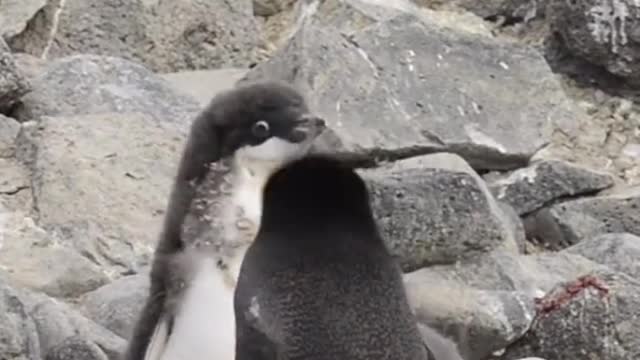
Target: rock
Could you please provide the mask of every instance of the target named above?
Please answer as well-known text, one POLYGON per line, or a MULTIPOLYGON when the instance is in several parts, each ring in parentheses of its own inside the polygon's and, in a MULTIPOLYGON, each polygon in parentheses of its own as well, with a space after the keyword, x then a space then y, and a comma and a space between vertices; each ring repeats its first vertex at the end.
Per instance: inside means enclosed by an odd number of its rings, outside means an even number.
POLYGON ((626 360, 639 358, 640 352, 640 318, 637 311, 640 306, 640 281, 627 275, 604 269, 600 269, 571 282, 560 285, 538 302, 538 314, 531 328, 526 335, 508 349, 502 359, 506 360, 517 359, 523 356, 533 355, 552 360, 581 358, 590 359, 626 360))
POLYGON ((640 265, 638 261, 640 258, 640 237, 626 233, 614 233, 610 234, 603 234, 585 239, 579 243, 564 250, 564 252, 580 255, 597 263, 605 265, 613 270, 624 273, 636 279, 640 279, 640 265))
POLYGON ((149 277, 147 273, 142 273, 137 275, 127 276, 119 279, 92 292, 85 295, 81 301, 81 304, 88 317, 124 339, 129 339, 133 328, 146 299, 149 285, 149 277))
POLYGON ((0 272, 0 359, 17 360, 37 359, 39 354, 38 341, 38 337, 33 320, 29 317, 29 311, 23 301, 21 294, 4 282, 0 272))
POLYGON ((194 0, 176 1, 159 1, 137 0, 124 2, 112 0, 67 0, 62 2, 51 1, 33 20, 33 25, 11 40, 11 46, 16 51, 26 52, 39 57, 58 58, 73 55, 90 53, 95 55, 114 56, 142 63, 155 72, 173 72, 181 70, 206 69, 225 67, 247 67, 258 59, 258 47, 262 43, 252 11, 251 0, 227 1, 223 0, 201 1, 194 0))
POLYGON ((29 300, 30 313, 36 325, 40 342, 40 350, 42 354, 50 354, 54 356, 72 343, 77 343, 80 339, 97 345, 108 358, 117 359, 126 346, 126 342, 112 333, 87 319, 68 305, 33 293, 29 300))
POLYGON ((610 174, 596 172, 583 167, 556 160, 537 162, 526 168, 517 170, 505 177, 490 183, 489 187, 496 198, 511 205, 520 216, 525 215, 541 208, 556 200, 566 197, 571 197, 593 193, 614 186, 613 178, 610 174))
POLYGON ((31 181, 28 170, 21 162, 14 158, 0 158, 0 202, 4 203, 7 211, 22 211, 28 213, 32 211, 33 207, 33 198, 31 188, 31 181))
POLYGON ((52 238, 43 230, 35 225, 34 221, 20 213, 4 213, 3 218, 4 226, 0 227, 0 250, 0 268, 7 272, 9 279, 13 284, 34 289, 55 297, 74 297, 99 287, 107 282, 107 278, 97 266, 76 252, 56 245, 61 241, 52 238))
POLYGON ((0 4, 0 38, 9 39, 25 30, 29 21, 38 11, 44 7, 48 0, 3 0, 0 4))
POLYGON ((257 16, 269 17, 274 15, 293 5, 296 0, 253 0, 253 14, 257 16))
POLYGON ((375 169, 362 171, 363 176, 369 185, 374 214, 392 253, 399 258, 404 271, 411 271, 429 264, 451 263, 466 257, 474 257, 492 250, 505 243, 509 243, 516 247, 513 235, 510 231, 508 219, 497 204, 480 178, 461 157, 452 154, 437 154, 408 159, 375 169))
POLYGON ((19 121, 36 120, 43 116, 72 116, 113 112, 121 113, 128 112, 141 112, 150 115, 159 121, 181 124, 185 133, 190 125, 191 119, 199 109, 197 101, 172 89, 168 83, 140 65, 120 58, 89 55, 78 55, 57 60, 49 64, 47 70, 39 77, 33 80, 33 91, 23 98, 23 105, 16 110, 15 116, 19 121))
POLYGON ((29 83, 20 72, 17 68, 9 47, 0 36, 0 113, 7 113, 19 101, 21 97, 29 91, 30 87, 29 83))
POLYGON ((15 119, 11 118, 5 116, 0 114, 0 158, 7 158, 15 156, 15 142, 17 137, 20 130, 20 124, 15 119))
POLYGON ((148 261, 161 227, 161 223, 181 151, 185 140, 174 124, 158 121, 149 115, 130 113, 106 113, 94 115, 43 117, 35 140, 37 149, 32 166, 34 191, 39 212, 39 225, 59 237, 65 246, 73 248, 93 262, 100 265, 110 277, 134 272, 148 261))
POLYGON ((578 1, 552 0, 548 3, 548 12, 553 31, 559 34, 568 50, 574 54, 594 64, 602 66, 613 74, 636 82, 640 80, 640 15, 640 3, 634 0, 590 0, 578 1))
POLYGON ((544 14, 544 3, 537 0, 482 0, 484 1, 468 0, 411 0, 418 4, 438 8, 453 8, 458 7, 469 11, 479 16, 488 20, 497 20, 498 17, 503 17, 513 22, 527 21, 535 17, 544 14))
POLYGON ((616 194, 591 198, 577 199, 554 205, 548 208, 543 209, 525 219, 525 227, 529 236, 535 238, 549 248, 554 250, 563 249, 595 235, 607 233, 621 233, 626 232, 640 236, 640 188, 632 188, 616 194))
POLYGON ((508 224, 517 246, 518 252, 523 253, 527 251, 527 242, 525 229, 522 220, 512 207, 510 205, 500 201, 496 201, 502 211, 505 215, 505 219, 507 224, 508 224))
POLYGON ((535 313, 535 305, 533 299, 524 293, 505 291, 489 291, 443 285, 422 283, 418 286, 409 286, 407 291, 412 308, 415 312, 418 322, 433 328, 455 341, 458 345, 458 350, 465 360, 482 360, 495 351, 503 348, 522 336, 529 327, 535 313))
POLYGON ((602 266, 578 255, 563 253, 556 254, 518 255, 501 251, 497 251, 451 265, 440 265, 424 268, 404 275, 404 281, 410 303, 420 323, 435 329, 453 339, 466 360, 483 360, 508 346, 521 337, 529 328, 536 314, 535 299, 542 296, 558 284, 583 275, 602 266))
POLYGON ((191 71, 186 71, 161 75, 164 79, 168 81, 173 88, 195 99, 197 99, 201 107, 205 106, 220 92, 234 87, 235 83, 246 74, 247 70, 238 68, 225 68, 227 69, 191 71))
POLYGON ((526 293, 532 298, 541 296, 557 284, 574 279, 602 266, 581 256, 567 253, 546 253, 527 255, 515 255, 501 250, 475 258, 450 265, 439 265, 423 268, 405 275, 405 286, 410 287, 420 287, 424 284, 438 284, 442 287, 460 286, 490 291, 516 291, 526 293))
POLYGON ((404 12, 400 15, 374 23, 349 35, 342 34, 333 26, 317 26, 311 20, 301 23, 300 28, 281 50, 251 70, 242 81, 253 81, 267 77, 283 79, 295 83, 308 98, 312 108, 325 118, 338 133, 348 149, 377 148, 389 151, 400 157, 432 152, 435 145, 442 150, 459 154, 476 169, 511 169, 523 166, 537 149, 549 142, 552 125, 572 123, 579 113, 566 97, 542 56, 532 49, 467 31, 457 31, 429 21, 428 17, 404 12))
POLYGON ((13 55, 16 66, 19 70, 30 82, 41 75, 46 71, 48 62, 45 60, 26 53, 14 53, 13 55))
POLYGON ((97 345, 86 340, 80 336, 73 336, 68 338, 50 350, 45 359, 46 360, 109 360, 102 350, 97 345))

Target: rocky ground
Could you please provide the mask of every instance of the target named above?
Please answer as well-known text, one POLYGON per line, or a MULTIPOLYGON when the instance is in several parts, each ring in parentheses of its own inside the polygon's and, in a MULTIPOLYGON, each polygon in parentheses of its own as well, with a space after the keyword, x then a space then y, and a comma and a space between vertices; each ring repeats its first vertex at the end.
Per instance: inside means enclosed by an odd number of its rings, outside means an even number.
POLYGON ((419 320, 455 340, 465 360, 542 358, 547 360, 586 359, 628 360, 640 358, 640 126, 640 3, 630 0, 411 0, 220 0, 202 1, 6 0, 0 4, 0 359, 116 359, 126 342, 148 285, 146 273, 180 152, 191 120, 213 95, 235 83, 273 76, 295 83, 306 95, 312 107, 328 120, 342 148, 357 152, 367 149, 385 156, 379 167, 360 170, 371 189, 376 216, 391 248, 404 268, 407 290, 419 320))

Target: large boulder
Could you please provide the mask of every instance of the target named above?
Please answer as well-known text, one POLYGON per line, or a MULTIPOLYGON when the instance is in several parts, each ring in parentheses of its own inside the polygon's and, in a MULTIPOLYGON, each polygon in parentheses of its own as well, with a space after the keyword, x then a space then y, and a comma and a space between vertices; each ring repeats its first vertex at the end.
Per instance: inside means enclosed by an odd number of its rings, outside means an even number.
POLYGON ((332 24, 322 25, 315 20, 316 12, 302 20, 297 31, 273 57, 252 69, 242 81, 250 81, 263 78, 280 78, 297 84, 310 100, 311 106, 329 121, 329 125, 338 132, 347 148, 376 147, 394 152, 402 157, 432 150, 434 143, 442 146, 443 150, 459 154, 476 169, 511 169, 524 165, 535 151, 549 142, 552 126, 569 125, 580 114, 566 97, 542 56, 534 50, 478 33, 442 26, 427 16, 403 10, 380 7, 379 11, 392 15, 345 35, 332 24))
POLYGON ((549 0, 547 12, 551 18, 552 29, 561 36, 566 47, 574 54, 594 64, 605 67, 610 73, 636 82, 640 81, 640 3, 635 0, 583 0, 579 1, 549 0))
POLYGON ((0 38, 10 39, 24 31, 28 23, 38 11, 46 5, 47 0, 3 0, 0 4, 0 38))
POLYGON ((258 48, 262 41, 253 15, 251 0, 171 1, 158 1, 136 0, 123 2, 114 0, 68 0, 64 1, 49 1, 46 7, 36 15, 27 28, 11 40, 11 45, 14 50, 51 58, 64 57, 70 55, 90 53, 100 55, 121 57, 133 61, 141 62, 154 71, 165 72, 193 69, 216 68, 226 66, 246 67, 258 59, 258 48))
POLYGON ((83 358, 88 360, 109 358, 115 359, 125 346, 125 341, 108 331, 83 317, 80 313, 63 303, 43 295, 10 285, 4 280, 5 274, 0 271, 0 359, 15 360, 40 359, 62 359, 56 356, 72 343, 81 340, 93 348, 97 357, 83 358))
POLYGON ((20 124, 15 119, 7 117, 1 114, 0 115, 0 158, 9 158, 15 156, 15 151, 16 139, 20 130, 20 124))
POLYGON ((60 242, 35 225, 33 219, 19 212, 3 212, 0 208, 0 216, 2 220, 0 227, 0 269, 6 271, 7 281, 15 285, 40 291, 55 297, 73 297, 100 287, 107 282, 107 278, 97 266, 74 250, 60 246, 60 242))
POLYGON ((185 134, 195 113, 201 108, 196 100, 173 89, 168 82, 137 63, 114 57, 104 57, 93 55, 76 55, 52 61, 41 75, 33 79, 33 91, 23 98, 23 103, 17 110, 15 115, 20 121, 37 120, 42 116, 78 116, 88 114, 115 112, 139 112, 148 114, 159 121, 181 124, 185 134))
POLYGON ((151 116, 139 113, 104 113, 95 115, 62 116, 42 118, 35 134, 30 139, 35 149, 29 162, 33 176, 33 190, 37 205, 39 226, 57 236, 64 245, 75 249, 93 262, 103 266, 108 275, 114 276, 135 271, 147 261, 157 239, 177 165, 185 139, 176 124, 158 121, 151 116))
POLYGON ((126 276, 116 280, 98 289, 87 294, 81 298, 80 303, 84 313, 91 319, 117 335, 125 339, 130 338, 135 323, 147 299, 150 281, 148 272, 142 272, 139 274, 126 276))
POLYGON ((518 255, 502 251, 497 251, 492 253, 450 265, 431 266, 404 275, 404 280, 410 302, 419 323, 434 329, 450 338, 454 341, 466 360, 483 360, 493 353, 504 349, 524 335, 529 328, 536 314, 536 299, 541 297, 558 284, 583 275, 601 266, 578 255, 568 254, 518 255))
POLYGON ((505 245, 517 252, 516 240, 507 216, 496 202, 481 179, 462 158, 453 154, 435 154, 403 160, 371 170, 364 170, 362 173, 370 188, 374 214, 392 253, 398 257, 404 269, 410 271, 432 264, 450 264, 464 258, 474 257, 505 245))
POLYGON ((614 186, 613 177, 609 174, 597 172, 580 166, 556 160, 539 161, 526 168, 519 169, 506 176, 490 180, 489 184, 492 192, 497 199, 505 202, 512 206, 517 213, 522 216, 532 212, 563 198, 593 193, 614 186))
POLYGON ((508 348, 502 359, 513 360, 532 355, 543 357, 548 360, 581 359, 595 359, 622 360, 637 359, 640 354, 640 318, 637 313, 640 306, 640 282, 637 278, 605 269, 600 269, 566 283, 560 284, 539 301, 537 315, 531 328, 524 337, 508 348))
POLYGON ((24 94, 28 92, 30 88, 30 84, 19 70, 16 65, 10 50, 4 40, 0 36, 0 113, 5 113, 12 109, 24 94))
POLYGON ((629 233, 610 233, 597 235, 583 240, 579 243, 564 250, 564 252, 580 255, 593 261, 607 266, 613 270, 623 273, 640 280, 640 264, 638 261, 640 258, 640 237, 629 233))
POLYGON ((528 235, 549 248, 556 250, 565 248, 578 243, 583 240, 599 234, 612 233, 629 233, 640 236, 640 186, 609 195, 590 198, 582 198, 563 202, 541 210, 529 216, 524 220, 528 235))

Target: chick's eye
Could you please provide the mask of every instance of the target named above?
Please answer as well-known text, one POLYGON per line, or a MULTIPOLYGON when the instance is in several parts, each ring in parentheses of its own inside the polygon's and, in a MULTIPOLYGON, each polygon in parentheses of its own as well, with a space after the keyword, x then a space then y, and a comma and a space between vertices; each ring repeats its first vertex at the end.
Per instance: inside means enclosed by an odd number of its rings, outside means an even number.
POLYGON ((257 137, 262 138, 269 136, 270 132, 270 129, 269 124, 265 121, 259 121, 254 124, 253 125, 251 130, 252 130, 253 135, 257 137))

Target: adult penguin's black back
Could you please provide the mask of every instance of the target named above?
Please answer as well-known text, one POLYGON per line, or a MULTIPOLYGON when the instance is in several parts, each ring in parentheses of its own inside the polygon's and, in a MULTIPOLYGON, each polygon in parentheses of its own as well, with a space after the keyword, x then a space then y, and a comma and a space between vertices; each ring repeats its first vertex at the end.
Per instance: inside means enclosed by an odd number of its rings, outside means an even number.
POLYGON ((429 359, 406 296, 400 270, 384 244, 372 214, 366 185, 355 171, 328 157, 309 155, 290 164, 274 174, 265 187, 261 226, 257 236, 244 257, 234 298, 236 325, 236 360, 274 359, 335 360, 408 360, 429 359))

